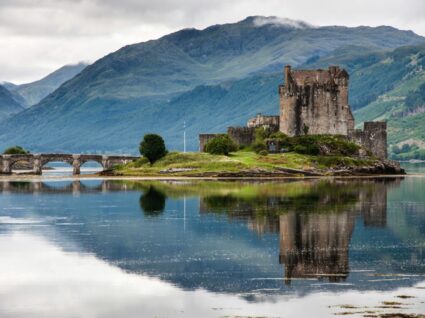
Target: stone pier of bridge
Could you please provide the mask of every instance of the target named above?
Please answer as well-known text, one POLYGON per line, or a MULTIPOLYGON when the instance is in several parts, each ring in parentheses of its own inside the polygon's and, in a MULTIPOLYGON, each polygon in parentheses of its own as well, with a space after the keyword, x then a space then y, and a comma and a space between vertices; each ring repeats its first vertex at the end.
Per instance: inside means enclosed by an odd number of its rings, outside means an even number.
POLYGON ((41 175, 43 166, 50 162, 62 162, 70 164, 73 169, 73 175, 79 175, 81 172, 81 166, 88 161, 93 161, 99 163, 102 167, 104 171, 110 169, 114 166, 128 163, 139 158, 134 156, 124 156, 114 155, 110 156, 106 155, 76 154, 19 154, 15 155, 0 155, 0 166, 2 174, 11 174, 14 166, 19 163, 32 167, 32 174, 41 175))

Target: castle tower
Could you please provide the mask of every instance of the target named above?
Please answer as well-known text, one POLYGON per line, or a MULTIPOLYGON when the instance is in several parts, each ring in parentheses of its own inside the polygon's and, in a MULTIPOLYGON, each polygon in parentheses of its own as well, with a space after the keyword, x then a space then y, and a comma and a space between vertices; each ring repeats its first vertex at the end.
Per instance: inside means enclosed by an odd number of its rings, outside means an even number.
POLYGON ((336 134, 347 135, 350 130, 354 129, 354 119, 348 101, 348 84, 349 76, 347 72, 337 66, 332 66, 327 70, 292 70, 288 64, 284 69, 284 77, 285 84, 279 86, 280 106, 280 131, 290 136, 301 135, 306 133, 311 134, 336 134))

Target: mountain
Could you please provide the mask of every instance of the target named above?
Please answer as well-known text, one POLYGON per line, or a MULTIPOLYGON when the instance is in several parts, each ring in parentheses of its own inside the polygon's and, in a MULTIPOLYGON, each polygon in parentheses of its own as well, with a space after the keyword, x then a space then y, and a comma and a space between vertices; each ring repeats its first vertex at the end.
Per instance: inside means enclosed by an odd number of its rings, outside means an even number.
POLYGON ((0 121, 6 119, 19 112, 25 109, 24 108, 12 93, 2 85, 0 85, 0 121))
POLYGON ((322 67, 332 62, 347 68, 350 74, 350 87, 351 91, 350 102, 353 108, 358 127, 365 121, 378 120, 386 120, 388 124, 388 133, 391 157, 398 159, 425 159, 425 99, 425 44, 416 46, 404 46, 391 51, 384 51, 374 52, 365 48, 337 50, 330 55, 306 64, 305 67, 322 67))
MULTIPOLYGON (((203 30, 185 29, 156 40, 127 46, 102 58, 62 85, 38 104, 15 116, 0 128, 0 147, 19 144, 34 151, 99 151, 136 153, 139 140, 146 132, 157 132, 164 136, 167 144, 171 149, 182 149, 182 133, 183 121, 187 122, 188 149, 197 150, 197 133, 223 131, 227 125, 244 124, 248 118, 258 112, 278 113, 277 85, 282 81, 282 66, 287 63, 298 66, 346 59, 348 65, 359 74, 353 95, 356 108, 366 107, 370 101, 377 97, 374 91, 367 94, 362 90, 367 80, 361 77, 361 69, 369 67, 376 61, 382 61, 382 57, 399 47, 425 43, 425 39, 409 31, 401 31, 391 27, 316 27, 300 22, 284 19, 261 17, 250 17, 237 23, 212 26, 203 30)), ((385 86, 379 94, 386 91, 385 86)))
POLYGON ((24 101, 23 105, 27 106, 31 106, 36 104, 49 94, 58 88, 62 84, 68 80, 72 78, 83 70, 88 64, 80 62, 80 63, 72 65, 66 65, 53 72, 41 79, 34 82, 29 83, 20 85, 16 85, 11 83, 4 83, 3 85, 10 90, 10 91, 20 95, 24 101))

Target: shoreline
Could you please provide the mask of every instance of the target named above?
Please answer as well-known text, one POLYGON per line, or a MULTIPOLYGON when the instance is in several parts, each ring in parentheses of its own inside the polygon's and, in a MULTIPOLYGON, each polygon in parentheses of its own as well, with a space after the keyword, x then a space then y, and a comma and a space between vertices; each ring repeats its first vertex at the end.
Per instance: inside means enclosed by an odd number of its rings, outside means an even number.
POLYGON ((14 175, 0 176, 0 182, 5 181, 25 181, 29 182, 38 181, 66 181, 89 180, 118 180, 141 181, 249 181, 253 182, 258 181, 270 181, 303 180, 313 180, 317 179, 330 180, 337 180, 341 179, 345 180, 350 179, 378 179, 387 178, 391 179, 398 178, 402 179, 408 177, 425 177, 425 174, 416 173, 414 174, 406 174, 402 175, 398 174, 392 175, 384 174, 380 175, 346 176, 279 176, 271 177, 273 176, 265 177, 198 177, 176 176, 148 176, 144 177, 136 176, 104 176, 97 174, 92 174, 73 176, 50 176, 28 175, 14 175))

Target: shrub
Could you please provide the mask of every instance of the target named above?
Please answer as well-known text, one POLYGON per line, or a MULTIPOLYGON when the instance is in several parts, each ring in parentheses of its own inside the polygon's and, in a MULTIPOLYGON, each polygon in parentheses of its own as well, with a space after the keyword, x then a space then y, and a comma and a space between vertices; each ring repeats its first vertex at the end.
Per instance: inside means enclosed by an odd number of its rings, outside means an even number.
POLYGON ((4 152, 4 154, 29 154, 29 151, 26 150, 20 146, 14 146, 16 147, 11 147, 6 149, 4 152))
POLYGON ((215 137, 206 143, 205 147, 205 151, 211 154, 220 155, 227 155, 231 152, 237 151, 238 147, 235 143, 229 136, 225 135, 220 135, 216 137, 215 137))
POLYGON ((272 133, 271 129, 269 128, 261 127, 257 127, 255 130, 255 141, 262 141, 267 138, 269 138, 272 133))
POLYGON ((262 151, 267 151, 267 147, 264 141, 255 141, 252 146, 253 150, 258 154, 262 151))
POLYGON ((261 156, 267 156, 268 155, 268 151, 266 150, 262 150, 257 153, 261 156))
POLYGON ((147 158, 151 164, 165 156, 167 152, 164 141, 162 137, 156 134, 146 134, 140 144, 139 150, 140 154, 147 158))
POLYGON ((301 154, 314 155, 318 155, 320 152, 320 148, 317 141, 313 136, 301 136, 297 138, 294 138, 294 146, 293 151, 294 151, 301 154))
POLYGON ((305 146, 301 145, 296 145, 293 149, 294 152, 302 154, 309 154, 308 151, 308 150, 305 146))
POLYGON ((340 155, 347 156, 356 155, 359 148, 359 146, 347 140, 346 137, 338 135, 305 135, 291 138, 290 142, 293 146, 293 151, 303 154, 314 155, 340 155))

